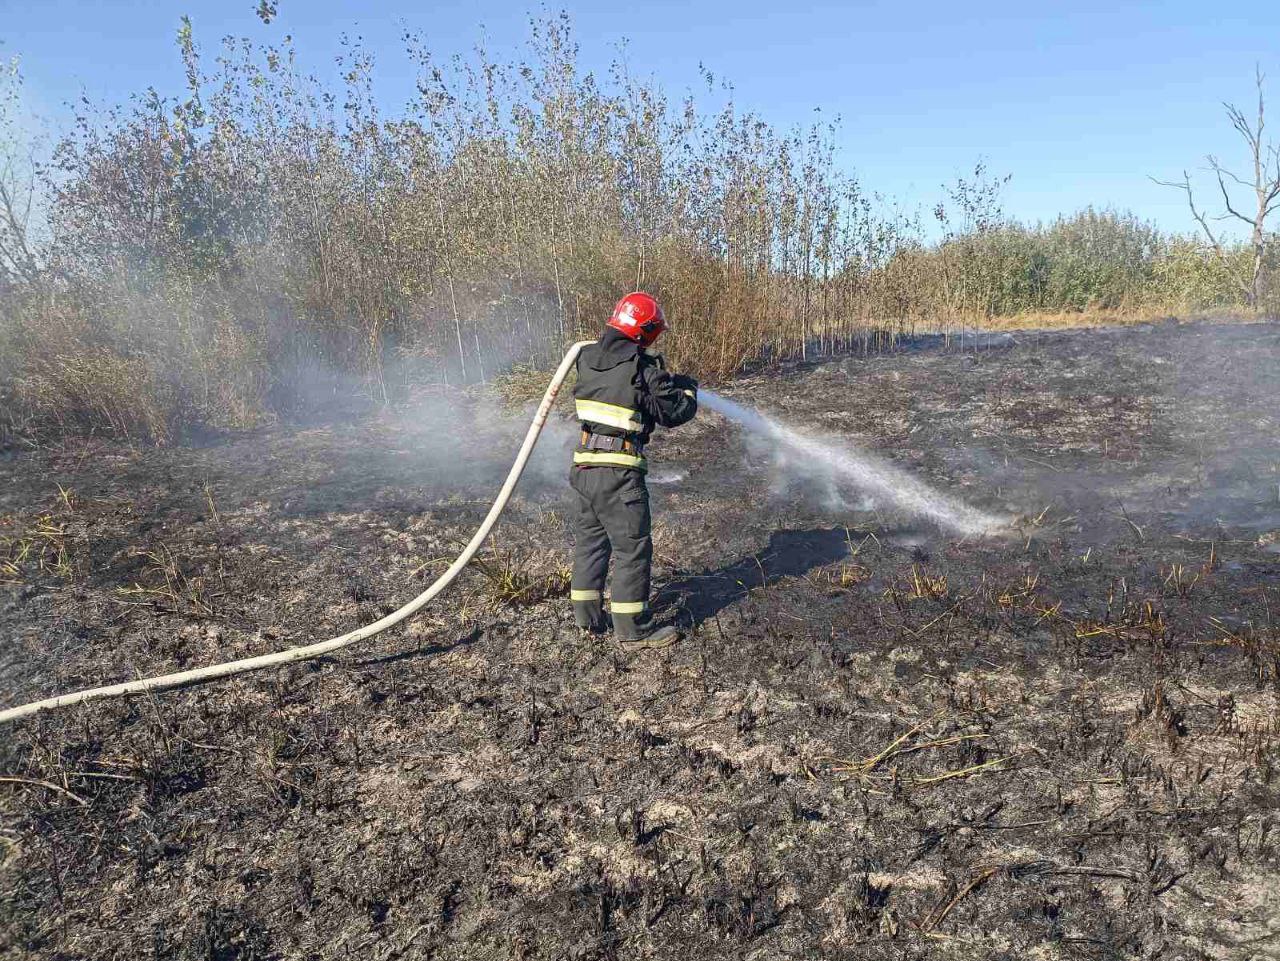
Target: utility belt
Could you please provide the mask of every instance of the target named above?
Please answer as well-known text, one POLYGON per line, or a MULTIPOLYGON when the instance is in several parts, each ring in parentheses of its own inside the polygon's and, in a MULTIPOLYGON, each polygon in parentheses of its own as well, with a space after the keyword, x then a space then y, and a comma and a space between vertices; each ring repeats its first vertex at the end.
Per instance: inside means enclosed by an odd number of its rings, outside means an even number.
POLYGON ((597 433, 585 429, 581 431, 579 450, 588 451, 600 451, 624 453, 636 456, 643 456, 645 446, 636 442, 632 437, 608 435, 597 433))
POLYGON ((606 435, 583 429, 580 438, 580 443, 573 457, 574 465, 581 467, 598 467, 602 466, 628 468, 647 471, 647 463, 644 453, 644 446, 631 436, 618 436, 606 435))

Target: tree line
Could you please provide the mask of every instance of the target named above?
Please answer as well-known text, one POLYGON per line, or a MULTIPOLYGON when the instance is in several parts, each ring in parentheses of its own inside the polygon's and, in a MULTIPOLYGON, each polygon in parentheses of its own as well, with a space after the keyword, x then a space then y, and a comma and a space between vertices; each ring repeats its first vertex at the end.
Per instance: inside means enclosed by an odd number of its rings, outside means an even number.
POLYGON ((17 79, 11 74, 0 103, 0 429, 9 438, 94 430, 157 442, 194 428, 238 429, 306 411, 324 390, 355 388, 383 403, 422 383, 479 384, 515 364, 546 365, 573 338, 595 333, 620 292, 643 287, 660 296, 674 325, 665 347, 676 362, 707 378, 727 377, 745 365, 877 347, 921 328, 941 330, 1034 312, 1176 313, 1268 309, 1269 233, 1240 244, 1164 233, 1126 213, 1090 209, 1043 226, 1014 223, 999 208, 1001 182, 980 165, 950 186, 928 222, 882 203, 835 160, 835 125, 781 132, 735 102, 731 88, 705 77, 721 104, 708 110, 694 95, 672 100, 656 83, 630 75, 625 46, 606 76, 584 72, 567 16, 534 19, 526 57, 500 63, 484 52, 440 62, 417 33, 402 38, 417 77, 414 99, 389 116, 375 95, 373 55, 354 42, 343 46, 340 86, 307 75, 290 41, 265 46, 228 38, 209 59, 184 21, 176 39, 187 87, 175 100, 147 90, 124 105, 81 105, 45 160, 30 163, 15 125, 17 79), (1239 278, 1256 268, 1251 295, 1239 278))

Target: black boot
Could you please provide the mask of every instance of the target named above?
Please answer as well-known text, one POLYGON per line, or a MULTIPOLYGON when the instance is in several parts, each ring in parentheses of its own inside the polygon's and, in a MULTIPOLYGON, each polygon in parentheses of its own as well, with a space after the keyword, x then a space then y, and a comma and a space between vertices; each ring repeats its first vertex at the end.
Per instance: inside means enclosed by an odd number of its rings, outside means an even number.
POLYGON ((656 627, 637 637, 631 638, 618 638, 619 648, 626 652, 630 652, 651 649, 664 649, 672 646, 683 638, 683 632, 674 625, 667 625, 656 627))

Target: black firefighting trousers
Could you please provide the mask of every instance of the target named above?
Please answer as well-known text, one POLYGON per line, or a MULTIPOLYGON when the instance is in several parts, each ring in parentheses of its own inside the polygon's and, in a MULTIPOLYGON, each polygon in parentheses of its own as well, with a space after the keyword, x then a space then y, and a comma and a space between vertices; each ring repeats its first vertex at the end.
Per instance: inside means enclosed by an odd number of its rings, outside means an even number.
POLYGON ((576 625, 594 631, 606 631, 610 624, 604 608, 604 591, 610 556, 614 556, 614 571, 609 603, 614 633, 621 639, 636 639, 651 630, 651 617, 648 606, 652 549, 649 497, 643 471, 611 467, 574 467, 571 473, 572 501, 569 516, 576 543, 571 589, 576 625))

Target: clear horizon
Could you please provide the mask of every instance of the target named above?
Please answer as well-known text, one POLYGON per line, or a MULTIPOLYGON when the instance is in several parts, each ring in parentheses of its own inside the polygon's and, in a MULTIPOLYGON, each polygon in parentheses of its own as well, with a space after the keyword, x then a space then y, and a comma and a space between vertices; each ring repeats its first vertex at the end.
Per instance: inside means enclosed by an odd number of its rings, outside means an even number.
MULTIPOLYGON (((927 211, 942 195, 942 186, 983 160, 994 174, 1012 176, 1002 195, 1005 214, 1025 222, 1047 221, 1089 206, 1129 211, 1169 231, 1189 232, 1195 227, 1181 194, 1151 182, 1191 171, 1206 206, 1216 197, 1216 183, 1202 171, 1208 152, 1244 174, 1243 146, 1224 115, 1223 100, 1253 114, 1255 63, 1268 75, 1272 102, 1280 102, 1280 48, 1263 38, 1280 36, 1280 6, 1250 1, 1224 11, 1179 1, 1154 8, 1089 2, 1028 10, 1024 5, 988 3, 978 10, 931 2, 911 9, 883 3, 778 8, 749 0, 738 3, 628 5, 567 2, 584 69, 603 75, 626 39, 632 73, 653 77, 671 96, 705 90, 701 69, 733 85, 737 102, 783 130, 839 117, 836 160, 868 189, 909 210, 927 211)), ((529 36, 529 17, 557 8, 487 2, 441 4, 428 11, 369 5, 279 0, 277 18, 263 25, 254 0, 91 4, 52 0, 37 7, 1 0, 0 58, 20 57, 30 108, 58 128, 68 116, 64 103, 84 97, 110 105, 151 87, 170 97, 182 91, 184 77, 175 39, 182 15, 189 15, 207 65, 226 34, 272 44, 292 35, 303 68, 326 81, 337 79, 333 59, 343 35, 358 37, 376 55, 375 89, 385 109, 395 112, 413 95, 413 69, 403 52, 402 33, 419 29, 437 57, 465 54, 482 40, 497 60, 520 60, 529 36)))

